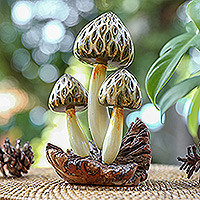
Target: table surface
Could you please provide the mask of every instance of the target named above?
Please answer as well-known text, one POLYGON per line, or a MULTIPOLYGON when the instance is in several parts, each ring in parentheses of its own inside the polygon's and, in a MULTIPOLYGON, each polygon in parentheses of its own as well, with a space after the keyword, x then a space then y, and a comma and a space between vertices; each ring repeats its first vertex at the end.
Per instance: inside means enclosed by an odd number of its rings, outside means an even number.
POLYGON ((130 187, 102 186, 80 185, 73 185, 69 184, 58 177, 54 170, 49 168, 39 168, 31 169, 29 173, 20 178, 9 177, 5 179, 0 174, 0 199, 74 199, 95 199, 93 200, 102 199, 200 199, 200 190, 199 177, 198 173, 193 175, 191 179, 187 179, 186 175, 184 171, 180 171, 177 166, 161 165, 154 165, 156 164, 150 166, 149 175, 148 180, 147 180, 136 187, 130 187))

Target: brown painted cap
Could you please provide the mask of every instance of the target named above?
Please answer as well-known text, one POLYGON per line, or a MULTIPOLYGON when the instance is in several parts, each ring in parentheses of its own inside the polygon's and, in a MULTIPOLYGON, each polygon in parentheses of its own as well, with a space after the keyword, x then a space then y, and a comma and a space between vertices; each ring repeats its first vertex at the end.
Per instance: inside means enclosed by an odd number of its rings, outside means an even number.
POLYGON ((123 69, 117 71, 109 76, 103 83, 99 91, 99 99, 100 104, 107 106, 114 106, 126 108, 131 109, 137 109, 141 106, 142 102, 142 98, 140 88, 137 81, 134 76, 125 69, 123 69))
POLYGON ((129 31, 127 29, 116 15, 111 12, 108 12, 98 17, 85 26, 78 35, 74 45, 74 55, 81 61, 93 65, 96 63, 105 64, 111 69, 129 66, 133 60, 134 54, 134 50, 133 43, 131 39, 129 31))
POLYGON ((49 100, 49 107, 52 111, 59 112, 65 112, 66 110, 67 109, 75 107, 75 111, 82 111, 86 109, 87 108, 88 98, 88 93, 87 91, 80 82, 70 75, 68 74, 64 74, 64 75, 60 77, 58 81, 56 83, 50 95, 49 100))

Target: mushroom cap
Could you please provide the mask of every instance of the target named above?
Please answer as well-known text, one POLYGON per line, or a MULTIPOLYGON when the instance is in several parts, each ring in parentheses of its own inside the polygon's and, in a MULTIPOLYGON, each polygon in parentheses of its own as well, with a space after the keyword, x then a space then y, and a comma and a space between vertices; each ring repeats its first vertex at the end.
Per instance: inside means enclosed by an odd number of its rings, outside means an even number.
POLYGON ((85 110, 87 108, 88 100, 88 93, 87 91, 80 82, 70 75, 69 74, 65 74, 59 78, 51 92, 49 99, 49 107, 52 111, 59 112, 66 112, 66 110, 75 107, 76 112, 85 110))
POLYGON ((99 91, 99 97, 98 99, 100 104, 107 106, 113 106, 126 108, 131 109, 137 109, 141 106, 142 102, 142 98, 140 88, 137 81, 134 76, 125 69, 123 69, 117 71, 109 76, 103 83, 99 91))
POLYGON ((106 64, 108 67, 108 69, 114 69, 122 67, 129 66, 133 60, 134 54, 134 49, 132 40, 128 30, 126 28, 121 21, 116 15, 111 12, 108 12, 98 17, 85 26, 81 31, 77 37, 74 46, 74 54, 80 61, 85 62, 92 65, 97 64, 106 64))

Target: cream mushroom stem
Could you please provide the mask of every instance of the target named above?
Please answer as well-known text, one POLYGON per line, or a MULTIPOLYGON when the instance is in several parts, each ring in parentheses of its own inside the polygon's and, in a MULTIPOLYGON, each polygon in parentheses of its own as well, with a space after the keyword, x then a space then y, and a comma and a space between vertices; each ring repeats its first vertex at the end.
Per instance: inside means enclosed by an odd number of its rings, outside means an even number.
POLYGON ((106 74, 107 66, 102 64, 95 64, 93 70, 90 81, 90 84, 88 98, 88 118, 90 130, 95 143, 99 149, 102 149, 103 143, 107 129, 109 122, 110 119, 108 110, 109 109, 104 106, 101 105, 98 101, 98 96, 99 90, 102 84, 106 77, 106 74))
POLYGON ((102 159, 104 163, 109 164, 113 162, 117 156, 120 149, 122 139, 123 129, 123 108, 119 107, 113 107, 112 115, 110 121, 106 135, 104 140, 102 152, 102 159))
POLYGON ((85 157, 89 155, 90 153, 88 141, 80 126, 75 113, 75 109, 73 108, 71 108, 66 110, 67 131, 69 136, 69 140, 71 147, 75 154, 79 155, 80 156, 85 157))

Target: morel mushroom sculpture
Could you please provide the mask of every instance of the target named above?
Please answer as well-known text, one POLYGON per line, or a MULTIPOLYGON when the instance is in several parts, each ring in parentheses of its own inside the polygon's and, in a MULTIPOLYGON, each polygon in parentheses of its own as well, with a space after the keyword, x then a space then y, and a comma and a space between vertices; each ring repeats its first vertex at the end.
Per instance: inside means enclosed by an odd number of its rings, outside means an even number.
POLYGON ((133 59, 133 55, 134 51, 133 44, 130 35, 128 31, 121 21, 116 15, 111 12, 109 12, 100 16, 94 20, 84 27, 77 37, 74 47, 74 54, 80 61, 85 62, 94 66, 90 81, 89 93, 88 100, 88 118, 90 130, 94 140, 98 148, 102 150, 102 146, 109 122, 109 117, 107 108, 99 104, 98 99, 98 93, 101 85, 106 78, 106 74, 107 68, 114 69, 122 67, 128 67, 131 63, 133 59))
POLYGON ((88 115, 89 127, 93 136, 94 142, 89 142, 89 149, 84 135, 71 120, 70 116, 75 117, 75 110, 77 105, 82 106, 81 108, 86 109, 87 105, 87 94, 85 90, 74 90, 76 85, 77 89, 81 85, 73 78, 69 75, 64 75, 56 84, 50 97, 50 108, 54 111, 63 112, 67 112, 68 128, 72 143, 72 150, 68 149, 66 153, 60 148, 52 144, 48 143, 46 147, 46 155, 48 160, 57 172, 57 174, 69 183, 103 185, 137 185, 146 179, 151 160, 151 149, 149 143, 150 133, 146 125, 138 118, 130 126, 122 140, 123 120, 123 107, 126 108, 136 109, 140 107, 142 100, 140 89, 138 84, 134 76, 124 69, 119 70, 106 79, 106 74, 107 68, 114 69, 126 67, 133 61, 133 44, 129 33, 117 16, 110 12, 102 15, 85 26, 78 36, 75 43, 74 52, 75 56, 81 61, 94 65, 90 83, 88 98, 88 115), (108 108, 105 106, 114 106, 111 118, 109 117, 108 108))
POLYGON ((87 107, 87 99, 88 95, 86 89, 74 78, 70 75, 68 74, 64 74, 56 83, 53 89, 49 99, 49 106, 52 111, 66 113, 67 123, 67 132, 69 136, 69 140, 71 147, 76 154, 80 156, 84 157, 89 155, 89 145, 87 139, 80 126, 76 117, 75 112, 82 111, 86 109, 87 107))
POLYGON ((117 71, 109 76, 104 82, 101 87, 99 93, 99 101, 102 105, 107 106, 114 106, 113 109, 112 114, 107 132, 105 138, 103 145, 102 154, 102 161, 108 164, 112 163, 115 159, 119 151, 121 144, 122 137, 123 131, 123 108, 133 109, 137 109, 141 106, 142 100, 140 89, 138 84, 134 76, 125 69, 117 71))

